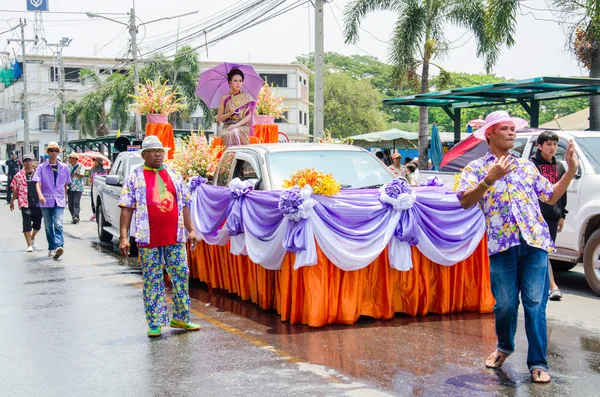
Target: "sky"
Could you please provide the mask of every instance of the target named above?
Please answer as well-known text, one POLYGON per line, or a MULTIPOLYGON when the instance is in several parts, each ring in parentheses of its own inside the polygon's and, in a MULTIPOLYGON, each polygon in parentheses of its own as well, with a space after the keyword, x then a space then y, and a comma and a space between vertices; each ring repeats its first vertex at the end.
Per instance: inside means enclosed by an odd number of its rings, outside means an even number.
MULTIPOLYGON (((544 0, 524 0, 521 14, 517 19, 516 46, 503 51, 493 73, 508 78, 527 78, 541 76, 578 76, 587 74, 586 70, 580 68, 573 56, 566 48, 565 29, 551 13, 537 10, 547 8, 544 0)), ((314 51, 314 8, 308 3, 271 20, 225 39, 206 50, 201 49, 201 60, 258 63, 291 63, 299 56, 314 51)), ((128 45, 128 35, 123 26, 113 22, 95 18, 91 19, 74 12, 125 13, 110 16, 126 23, 131 0, 50 0, 50 13, 44 13, 43 17, 46 40, 57 43, 64 36, 74 39, 71 45, 63 51, 63 56, 87 56, 122 57, 128 45)), ((229 7, 248 2, 250 0, 168 0, 137 0, 136 15, 144 22, 194 11, 200 12, 190 16, 147 24, 139 32, 140 51, 143 55, 175 39, 178 27, 182 31, 188 26, 229 7)), ((325 50, 347 55, 358 54, 375 56, 384 62, 388 60, 388 40, 393 30, 395 15, 391 12, 372 12, 364 20, 357 45, 345 45, 342 36, 343 12, 350 0, 333 0, 325 5, 325 50)), ((436 62, 450 72, 484 73, 483 62, 475 57, 475 40, 463 30, 448 25, 446 36, 455 48, 443 59, 436 62)), ((34 13, 26 12, 26 0, 1 0, 0 5, 0 33, 18 24, 18 17, 29 18, 25 38, 32 38, 34 13), (15 14, 6 10, 23 11, 15 14)), ((18 30, 0 35, 0 51, 19 51, 19 46, 6 44, 6 39, 18 37, 18 30)), ((199 37, 193 44, 202 45, 205 37, 199 37)), ((287 0, 288 5, 297 0, 287 0)))

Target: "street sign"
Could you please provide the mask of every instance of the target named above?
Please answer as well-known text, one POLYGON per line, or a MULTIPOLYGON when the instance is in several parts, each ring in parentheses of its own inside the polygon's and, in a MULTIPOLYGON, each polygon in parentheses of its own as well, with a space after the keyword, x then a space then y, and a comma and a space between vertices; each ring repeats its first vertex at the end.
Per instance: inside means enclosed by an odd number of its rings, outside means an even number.
POLYGON ((27 6, 27 11, 49 11, 49 0, 26 0, 27 6))
POLYGON ((17 136, 16 132, 10 132, 6 133, 1 133, 0 136, 0 144, 15 144, 17 141, 17 136))

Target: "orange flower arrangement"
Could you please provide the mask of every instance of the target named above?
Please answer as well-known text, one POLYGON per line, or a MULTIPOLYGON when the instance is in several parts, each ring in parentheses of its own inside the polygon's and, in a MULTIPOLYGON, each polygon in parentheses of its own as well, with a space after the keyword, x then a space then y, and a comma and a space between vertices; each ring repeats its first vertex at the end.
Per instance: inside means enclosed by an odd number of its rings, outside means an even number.
POLYGON ((171 114, 185 107, 177 92, 172 89, 172 87, 167 85, 167 81, 163 83, 159 82, 148 81, 144 84, 140 84, 138 88, 138 95, 132 95, 136 102, 132 105, 133 110, 139 114, 171 114))
POLYGON ((283 182, 283 187, 287 189, 297 185, 301 189, 306 185, 310 185, 313 189, 314 194, 317 194, 327 196, 332 196, 337 194, 341 190, 341 186, 337 182, 331 174, 325 174, 312 168, 294 171, 291 178, 283 182))
POLYGON ((213 146, 209 145, 207 140, 203 133, 196 133, 192 130, 190 136, 184 138, 174 153, 174 156, 170 163, 177 172, 187 181, 193 177, 200 176, 207 178, 212 178, 216 170, 219 160, 219 155, 224 148, 217 145, 213 146))

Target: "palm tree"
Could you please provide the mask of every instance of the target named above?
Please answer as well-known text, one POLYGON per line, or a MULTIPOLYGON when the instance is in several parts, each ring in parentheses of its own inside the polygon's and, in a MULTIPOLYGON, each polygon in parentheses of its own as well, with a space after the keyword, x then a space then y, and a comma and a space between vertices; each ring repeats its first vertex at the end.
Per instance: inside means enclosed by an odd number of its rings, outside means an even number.
MULTIPOLYGON (((579 63, 589 70, 589 78, 600 78, 600 0, 547 0, 549 7, 553 7, 554 10, 559 10, 561 17, 568 27, 566 32, 567 38, 567 45, 574 53, 579 63)), ((600 96, 593 95, 589 97, 590 111, 589 124, 590 130, 600 131, 600 96)), ((518 7, 518 2, 512 2, 512 4, 503 5, 508 9, 504 14, 516 14, 518 7)), ((502 0, 493 0, 492 3, 498 3, 502 0)))
MULTIPOLYGON (((444 35, 445 28, 450 24, 470 30, 476 39, 477 47, 476 56, 484 59, 487 72, 491 69, 498 59, 502 45, 511 46, 514 42, 514 18, 506 17, 502 9, 490 9, 484 0, 353 0, 347 7, 345 11, 344 30, 345 42, 355 44, 359 38, 360 23, 370 11, 387 10, 398 14, 389 49, 390 60, 394 67, 394 78, 398 80, 417 78, 416 69, 421 67, 420 84, 420 93, 429 93, 430 66, 437 66, 432 62, 448 51, 450 46, 444 35)), ((428 124, 428 107, 419 107, 419 167, 423 169, 427 168, 428 124)), ((497 0, 498 3, 513 1, 497 0)))

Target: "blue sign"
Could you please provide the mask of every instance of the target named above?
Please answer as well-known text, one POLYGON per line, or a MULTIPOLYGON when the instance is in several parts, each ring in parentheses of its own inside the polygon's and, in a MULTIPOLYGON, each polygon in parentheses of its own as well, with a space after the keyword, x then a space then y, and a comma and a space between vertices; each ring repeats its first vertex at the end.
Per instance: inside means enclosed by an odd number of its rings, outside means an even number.
POLYGON ((30 11, 49 11, 49 0, 26 0, 27 4, 27 10, 30 11))

